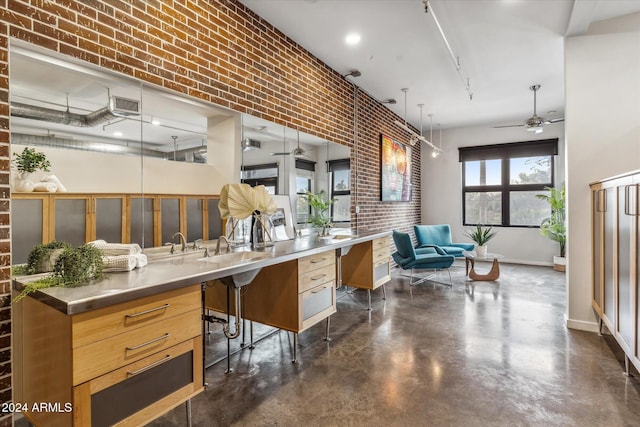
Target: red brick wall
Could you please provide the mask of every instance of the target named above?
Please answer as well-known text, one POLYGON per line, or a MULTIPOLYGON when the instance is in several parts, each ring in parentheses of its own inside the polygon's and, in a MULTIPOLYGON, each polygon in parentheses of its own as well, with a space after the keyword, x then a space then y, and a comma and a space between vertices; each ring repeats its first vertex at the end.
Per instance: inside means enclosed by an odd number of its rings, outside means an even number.
MULTIPOLYGON (((137 0, 82 1, 64 0, 0 0, 0 261, 0 356, 0 401, 6 401, 10 395, 8 345, 10 333, 9 263, 9 202, 8 173, 9 169, 8 70, 8 40, 15 39, 101 66, 153 84, 312 134, 353 148, 353 87, 349 82, 269 24, 233 0, 175 0, 171 1, 137 0)), ((366 94, 358 92, 358 151, 352 191, 356 192, 361 214, 353 218, 361 229, 407 229, 420 219, 420 178, 419 147, 413 150, 413 201, 409 203, 380 203, 380 159, 379 134, 384 133, 403 142, 408 137, 392 123, 399 118, 366 94)))

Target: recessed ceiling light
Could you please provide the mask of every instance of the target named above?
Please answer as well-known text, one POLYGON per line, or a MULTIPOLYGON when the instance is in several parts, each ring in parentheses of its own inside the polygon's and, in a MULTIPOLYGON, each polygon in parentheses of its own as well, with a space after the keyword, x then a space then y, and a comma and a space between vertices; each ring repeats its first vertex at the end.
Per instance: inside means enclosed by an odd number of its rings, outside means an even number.
POLYGON ((152 125, 160 125, 160 121, 157 119, 153 119, 151 122, 152 125))
POLYGON ((361 41, 361 36, 357 33, 349 33, 345 38, 345 42, 346 44, 351 46, 356 45, 361 41))
POLYGON ((121 137, 123 134, 124 133, 117 131, 119 132, 114 132, 114 134, 113 135, 117 137, 121 137))

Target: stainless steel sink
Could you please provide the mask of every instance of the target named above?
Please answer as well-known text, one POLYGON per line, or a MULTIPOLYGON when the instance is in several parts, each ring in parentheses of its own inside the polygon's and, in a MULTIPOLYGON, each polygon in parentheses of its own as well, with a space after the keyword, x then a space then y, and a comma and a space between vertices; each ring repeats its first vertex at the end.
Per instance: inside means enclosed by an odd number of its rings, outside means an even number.
MULTIPOLYGON (((256 261, 270 256, 270 253, 266 252, 248 251, 241 252, 238 252, 214 255, 208 257, 198 258, 197 261, 204 262, 218 266, 221 268, 256 261)), ((260 271, 262 268, 258 268, 249 271, 232 275, 231 277, 236 287, 241 287, 250 284, 260 271)))

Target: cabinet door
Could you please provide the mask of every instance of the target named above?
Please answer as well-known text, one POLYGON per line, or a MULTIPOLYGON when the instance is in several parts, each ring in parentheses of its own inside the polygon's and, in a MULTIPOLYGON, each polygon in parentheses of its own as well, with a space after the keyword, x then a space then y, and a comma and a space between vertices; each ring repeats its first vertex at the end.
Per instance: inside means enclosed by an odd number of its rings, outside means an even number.
POLYGON ((161 198, 161 237, 162 244, 173 241, 177 243, 180 241, 172 239, 173 235, 181 230, 180 223, 180 198, 161 198))
POLYGON ((617 276, 617 305, 618 321, 617 330, 625 344, 630 348, 633 348, 634 336, 634 317, 632 317, 632 307, 635 303, 632 298, 635 294, 635 290, 632 291, 631 282, 631 253, 632 237, 631 232, 633 215, 631 215, 630 204, 632 196, 631 185, 627 182, 621 182, 622 185, 617 186, 617 220, 618 224, 617 233, 617 270, 615 273, 617 276))
POLYGON ((186 234, 187 241, 194 241, 198 239, 203 239, 203 199, 187 198, 186 201, 187 230, 187 236, 186 234))
POLYGON ((44 242, 43 230, 44 208, 44 199, 14 199, 11 203, 11 232, 13 236, 19 236, 19 238, 12 239, 12 263, 17 264, 26 263, 29 254, 33 246, 44 242))
POLYGON ((604 244, 603 248, 604 268, 603 276, 604 294, 603 316, 608 322, 607 326, 615 330, 616 320, 616 296, 614 270, 614 257, 616 226, 616 208, 617 204, 616 197, 616 187, 604 189, 605 206, 604 219, 604 244))
POLYGON ((598 315, 602 318, 603 310, 603 306, 602 302, 603 298, 603 265, 604 259, 603 255, 604 251, 603 244, 605 204, 605 191, 601 188, 595 188, 592 193, 592 199, 593 213, 592 217, 593 223, 592 225, 593 229, 592 256, 593 261, 592 266, 593 281, 592 298, 592 304, 598 315))
POLYGON ((93 200, 95 208, 95 238, 104 240, 108 242, 123 242, 123 198, 96 198, 93 200))
POLYGON ((57 198, 55 201, 55 239, 59 241, 64 241, 75 246, 80 246, 87 242, 87 207, 88 199, 84 198, 57 198))

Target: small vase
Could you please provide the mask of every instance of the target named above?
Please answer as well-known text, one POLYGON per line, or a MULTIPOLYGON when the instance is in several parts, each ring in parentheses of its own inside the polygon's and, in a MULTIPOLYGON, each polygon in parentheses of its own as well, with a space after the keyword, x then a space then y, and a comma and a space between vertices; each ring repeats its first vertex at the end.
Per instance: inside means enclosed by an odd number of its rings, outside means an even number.
POLYGON ((14 179, 14 191, 19 192, 33 192, 35 184, 30 173, 24 172, 20 172, 14 179))
POLYGON ((483 246, 476 246, 475 250, 477 257, 484 258, 482 257, 486 257, 487 253, 487 246, 485 245, 483 246))
POLYGON ((273 246, 275 242, 275 228, 269 215, 260 213, 258 210, 253 216, 252 237, 252 244, 253 248, 258 249, 273 246))
POLYGON ((226 228, 225 235, 228 239, 229 245, 232 248, 243 246, 249 244, 251 236, 250 237, 251 229, 251 223, 250 219, 246 219, 242 220, 232 216, 229 216, 226 223, 226 228))

